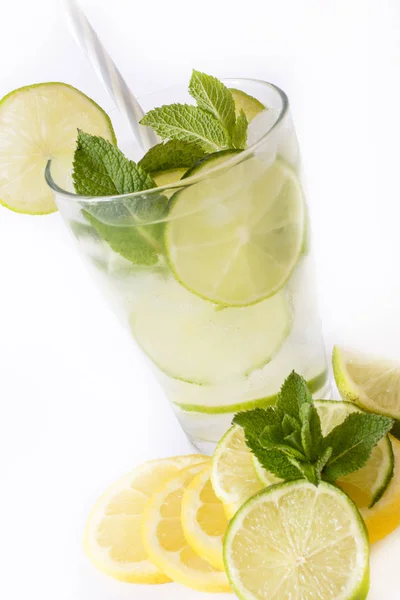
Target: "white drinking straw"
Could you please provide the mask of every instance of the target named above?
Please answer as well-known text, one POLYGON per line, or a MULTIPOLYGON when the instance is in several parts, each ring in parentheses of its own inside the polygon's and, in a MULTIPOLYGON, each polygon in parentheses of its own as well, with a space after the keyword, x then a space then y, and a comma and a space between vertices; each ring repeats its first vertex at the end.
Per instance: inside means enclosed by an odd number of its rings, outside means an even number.
POLYGON ((105 86, 121 112, 127 120, 133 133, 141 148, 145 151, 158 142, 156 135, 150 128, 139 124, 144 112, 108 53, 105 49, 98 36, 83 12, 74 0, 63 0, 71 32, 79 46, 87 55, 98 76, 105 86))

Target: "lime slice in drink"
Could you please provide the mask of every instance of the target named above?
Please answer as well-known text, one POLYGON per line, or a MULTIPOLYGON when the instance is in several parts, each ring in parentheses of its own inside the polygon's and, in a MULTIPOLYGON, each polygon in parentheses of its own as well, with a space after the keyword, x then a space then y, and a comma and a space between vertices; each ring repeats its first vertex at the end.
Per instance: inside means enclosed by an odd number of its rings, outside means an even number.
POLYGON ((187 170, 183 177, 183 179, 197 175, 203 174, 207 172, 241 152, 243 150, 225 150, 213 153, 205 157, 198 160, 194 165, 194 166, 187 170))
POLYGON ((400 421, 400 363, 392 360, 387 360, 339 347, 335 347, 333 353, 333 366, 336 383, 342 398, 357 404, 366 410, 386 415, 400 421))
POLYGON ((303 244, 304 216, 304 202, 301 187, 295 174, 284 162, 277 160, 267 168, 257 157, 252 157, 217 173, 177 193, 172 197, 169 218, 165 232, 166 247, 171 268, 179 281, 192 292, 215 303, 230 306, 243 306, 256 303, 277 293, 284 285, 290 276, 297 262, 303 244))
POLYGON ((230 90, 233 96, 235 104, 236 114, 238 115, 241 109, 243 110, 249 122, 250 122, 260 113, 266 109, 266 108, 260 101, 253 97, 238 89, 230 88, 230 90))
POLYGON ((2 166, 0 174, 0 202, 12 210, 27 214, 47 214, 56 210, 52 192, 45 183, 44 172, 47 161, 52 158, 52 172, 58 184, 70 188, 70 178, 78 128, 91 134, 101 136, 115 143, 116 139, 109 117, 95 102, 73 87, 63 83, 44 83, 20 88, 5 96, 0 103, 0 162, 2 166))
POLYGON ((172 169, 161 171, 156 172, 152 174, 154 181, 158 187, 171 184, 176 182, 180 180, 184 176, 187 171, 187 168, 175 168, 177 169, 172 169))
POLYGON ((272 486, 249 500, 238 512, 230 524, 225 538, 224 549, 225 565, 231 585, 239 598, 243 600, 295 599, 318 598, 325 600, 366 600, 369 588, 369 544, 366 529, 358 510, 346 494, 336 487, 322 481, 318 487, 304 480, 298 480, 272 486))
POLYGON ((291 323, 291 313, 289 305, 284 294, 280 293, 269 299, 250 307, 221 309, 192 294, 172 278, 165 280, 160 278, 151 293, 144 295, 131 316, 131 326, 134 337, 143 350, 162 371, 175 378, 201 384, 211 383, 245 375, 254 369, 269 362, 281 346, 289 332, 291 323))

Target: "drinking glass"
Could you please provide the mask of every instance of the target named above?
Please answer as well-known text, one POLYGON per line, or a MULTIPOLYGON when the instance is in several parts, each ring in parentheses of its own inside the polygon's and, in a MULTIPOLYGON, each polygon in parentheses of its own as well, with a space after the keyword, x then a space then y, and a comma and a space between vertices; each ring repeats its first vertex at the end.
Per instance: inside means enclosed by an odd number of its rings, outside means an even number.
MULTIPOLYGON (((204 162, 193 174, 174 183, 142 192, 109 197, 89 197, 76 195, 71 186, 59 187, 49 162, 45 177, 53 190, 58 208, 76 240, 84 260, 125 327, 147 357, 187 436, 199 450, 210 453, 230 425, 235 412, 273 403, 285 378, 294 370, 304 377, 313 396, 325 397, 329 388, 326 359, 314 288, 309 221, 301 174, 299 151, 286 94, 274 85, 257 80, 229 79, 223 83, 258 98, 267 108, 250 122, 247 150, 226 155, 223 162, 214 159, 204 162)), ((147 109, 177 101, 187 101, 187 91, 176 87, 145 98, 142 104, 147 109)))

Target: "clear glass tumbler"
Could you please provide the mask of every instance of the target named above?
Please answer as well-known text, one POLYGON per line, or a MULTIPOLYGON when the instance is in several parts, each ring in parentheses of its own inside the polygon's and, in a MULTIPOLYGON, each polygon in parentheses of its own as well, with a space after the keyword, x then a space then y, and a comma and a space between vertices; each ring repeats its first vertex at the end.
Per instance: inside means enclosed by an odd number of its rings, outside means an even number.
MULTIPOLYGON (((211 161, 209 167, 175 183, 143 192, 114 197, 82 197, 59 187, 52 177, 51 164, 47 167, 46 178, 54 193, 59 210, 76 239, 84 259, 128 331, 148 358, 168 397, 184 430, 194 445, 202 451, 211 452, 229 426, 235 411, 272 404, 286 376, 293 370, 303 375, 315 397, 324 397, 329 387, 326 360, 314 289, 308 217, 301 179, 299 151, 286 96, 278 87, 261 81, 232 79, 224 81, 228 87, 238 88, 260 100, 268 109, 256 116, 249 126, 248 148, 218 164, 211 161)), ((144 103, 146 109, 175 101, 186 101, 186 91, 176 88, 152 95, 144 103)))

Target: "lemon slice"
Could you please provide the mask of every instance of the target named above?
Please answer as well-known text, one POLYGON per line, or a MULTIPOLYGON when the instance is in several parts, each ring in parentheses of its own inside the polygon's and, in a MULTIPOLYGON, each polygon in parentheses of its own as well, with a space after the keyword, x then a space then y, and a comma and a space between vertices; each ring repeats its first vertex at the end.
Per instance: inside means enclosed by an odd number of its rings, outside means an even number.
POLYGON ((165 485, 160 491, 153 495, 146 508, 143 529, 143 535, 144 545, 151 560, 159 569, 175 581, 188 587, 202 591, 215 592, 231 591, 225 573, 216 569, 194 551, 185 538, 181 522, 182 499, 185 490, 196 475, 206 468, 208 463, 191 466, 165 485))
POLYGON ((354 402, 366 410, 386 415, 400 421, 400 363, 371 356, 358 352, 335 346, 332 359, 335 378, 339 391, 343 399, 354 402))
POLYGON ((188 542, 196 553, 201 556, 215 568, 224 571, 223 552, 223 538, 227 530, 228 522, 223 506, 214 493, 210 478, 210 469, 208 468, 196 475, 185 491, 183 496, 181 517, 184 534, 188 542))
POLYGON ((153 584, 164 583, 171 580, 150 561, 142 542, 142 533, 143 513, 150 496, 166 482, 177 475, 181 470, 195 464, 203 463, 208 458, 199 454, 151 461, 145 463, 112 485, 98 501, 92 511, 87 524, 84 537, 84 547, 88 556, 95 566, 107 574, 122 581, 153 584))
POLYGON ((400 441, 390 435, 389 438, 393 449, 394 459, 394 475, 387 489, 377 503, 372 508, 362 507, 360 511, 368 530, 369 538, 371 543, 378 541, 394 531, 400 524, 400 441))
POLYGON ((278 481, 278 479, 258 465, 260 481, 257 477, 252 455, 245 442, 243 429, 239 426, 233 425, 220 441, 214 453, 212 461, 211 479, 215 494, 223 504, 229 520, 243 504, 249 498, 258 492, 264 487, 278 481))
POLYGON ((282 160, 277 160, 267 168, 259 158, 252 157, 206 178, 195 184, 177 192, 171 199, 170 213, 165 232, 165 239, 169 262, 177 279, 192 292, 217 304, 232 306, 250 305, 276 294, 284 285, 293 271, 301 252, 305 222, 303 193, 296 175, 282 160))
POLYGON ((29 214, 47 214, 56 210, 52 192, 45 182, 44 173, 47 161, 52 158, 52 172, 58 184, 68 188, 78 129, 94 135, 99 135, 115 144, 116 140, 110 118, 94 101, 78 90, 64 83, 43 83, 17 89, 3 98, 0 103, 0 162, 2 167, 0 173, 0 202, 14 211, 29 214))
POLYGON ((302 600, 308 598, 328 600, 366 600, 369 588, 369 545, 366 529, 357 508, 343 491, 322 481, 318 487, 304 480, 273 485, 249 500, 238 512, 230 524, 225 540, 224 549, 225 564, 230 582, 238 597, 244 600, 256 600, 285 599, 302 600))

